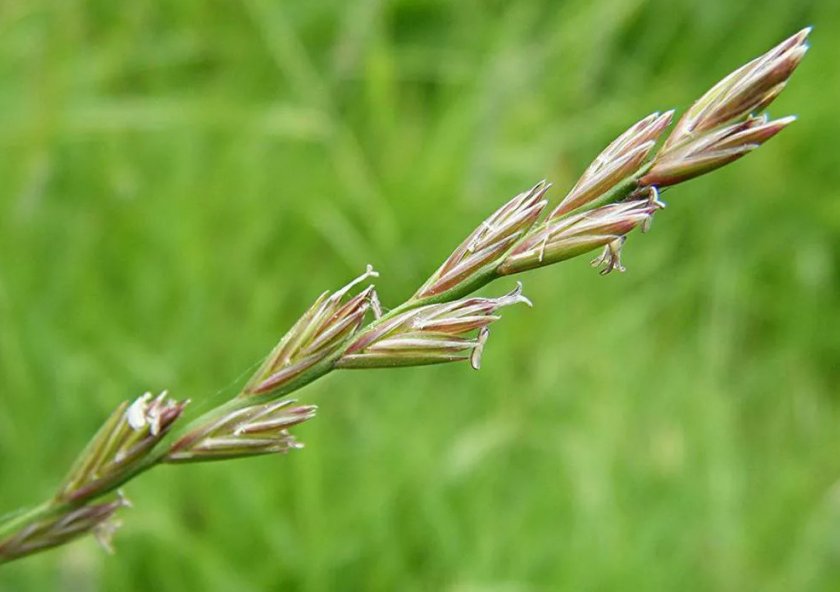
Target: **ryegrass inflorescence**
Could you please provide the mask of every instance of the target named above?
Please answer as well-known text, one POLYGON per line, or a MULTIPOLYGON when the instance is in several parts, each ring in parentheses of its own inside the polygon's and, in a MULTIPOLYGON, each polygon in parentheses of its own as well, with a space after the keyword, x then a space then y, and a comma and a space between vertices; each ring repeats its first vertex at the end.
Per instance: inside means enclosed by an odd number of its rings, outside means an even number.
POLYGON ((93 534, 108 548, 117 523, 116 512, 129 504, 119 488, 135 477, 158 464, 219 460, 286 452, 303 447, 288 430, 316 416, 314 405, 301 405, 286 396, 335 369, 360 369, 467 361, 478 370, 490 327, 508 304, 530 303, 522 294, 521 286, 497 298, 475 297, 472 293, 497 279, 569 259, 601 248, 603 253, 592 262, 606 273, 624 270, 620 258, 622 246, 634 228, 649 229, 652 218, 664 205, 660 198, 662 190, 731 163, 755 149, 793 122, 793 116, 771 120, 762 112, 778 96, 807 51, 807 28, 722 79, 688 109, 663 141, 675 112, 653 113, 633 125, 602 151, 563 199, 546 215, 549 185, 543 181, 505 203, 471 233, 409 300, 384 314, 374 285, 357 288, 378 275, 371 266, 359 277, 334 293, 324 292, 292 327, 235 397, 186 423, 187 401, 172 400, 165 392, 154 398, 150 393, 118 406, 83 451, 53 497, 43 503, 0 520, 0 564, 93 534))

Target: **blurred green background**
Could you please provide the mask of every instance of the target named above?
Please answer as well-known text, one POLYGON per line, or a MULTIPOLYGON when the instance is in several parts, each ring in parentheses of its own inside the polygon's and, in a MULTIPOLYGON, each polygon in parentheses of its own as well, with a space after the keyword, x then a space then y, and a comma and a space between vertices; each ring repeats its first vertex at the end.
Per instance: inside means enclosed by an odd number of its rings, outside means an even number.
MULTIPOLYGON (((840 575, 840 120, 840 3, 829 0, 799 2, 632 0, 517 1, 442 0, 93 2, 28 0, 0 5, 0 513, 48 497, 76 453, 115 404, 149 389, 199 401, 235 392, 235 385, 322 290, 340 286, 372 262, 382 274, 379 294, 390 307, 405 299, 476 224, 506 199, 545 176, 558 200, 605 143, 653 109, 684 108, 723 75, 807 24, 815 25, 811 51, 771 113, 800 115, 800 121, 753 156, 671 192, 649 235, 633 235, 624 250, 628 273, 601 278, 581 258, 522 278, 535 307, 510 309, 496 326, 478 374, 464 365, 332 374, 300 394, 321 406, 320 417, 297 430, 307 449, 284 457, 156 469, 125 488, 133 502, 110 558, 90 539, 0 568, 0 591, 442 590, 452 592, 582 590, 836 590, 840 575)), ((495 295, 512 287, 511 279, 487 290, 495 295)))

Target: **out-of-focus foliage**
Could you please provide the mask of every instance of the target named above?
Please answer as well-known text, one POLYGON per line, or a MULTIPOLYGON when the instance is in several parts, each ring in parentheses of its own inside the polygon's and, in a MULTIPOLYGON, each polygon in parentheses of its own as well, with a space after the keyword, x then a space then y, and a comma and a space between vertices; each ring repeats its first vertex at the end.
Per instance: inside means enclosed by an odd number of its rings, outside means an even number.
POLYGON ((299 394, 321 406, 320 417, 297 430, 308 447, 287 457, 155 469, 125 491, 134 501, 109 558, 90 539, 0 569, 0 591, 52 590, 439 590, 455 592, 581 590, 834 590, 840 574, 840 81, 840 4, 830 0, 797 2, 634 0, 516 1, 443 0, 94 2, 11 1, 0 4, 0 512, 50 496, 73 457, 118 402, 152 389, 200 402, 234 393, 237 384, 318 294, 355 276, 371 261, 382 274, 380 292, 386 307, 408 297, 478 222, 511 196, 546 176, 558 200, 603 146, 635 120, 656 109, 685 108, 720 77, 807 24, 815 25, 811 51, 771 112, 801 116, 796 124, 744 161, 670 192, 650 234, 630 236, 623 255, 629 273, 600 277, 579 259, 522 277, 535 309, 510 309, 495 327, 479 373, 457 366, 335 373, 299 394))

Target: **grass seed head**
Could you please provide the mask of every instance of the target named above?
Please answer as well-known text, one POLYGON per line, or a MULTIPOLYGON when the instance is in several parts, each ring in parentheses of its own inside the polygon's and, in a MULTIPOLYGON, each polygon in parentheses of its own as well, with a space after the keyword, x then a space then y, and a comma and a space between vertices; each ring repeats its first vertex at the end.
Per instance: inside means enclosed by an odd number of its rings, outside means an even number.
POLYGON ((121 494, 117 494, 110 501, 84 505, 66 510, 50 517, 31 523, 8 538, 0 542, 0 558, 7 561, 46 549, 62 545, 87 534, 94 534, 106 550, 112 550, 111 539, 120 523, 114 516, 119 509, 130 505, 121 494))
POLYGON ((165 462, 195 462, 235 458, 286 452, 304 447, 289 431, 289 429, 315 417, 317 409, 315 405, 296 405, 296 400, 287 399, 279 401, 246 407, 231 412, 190 432, 173 444, 165 458, 165 462))
POLYGON ((333 294, 324 292, 283 338, 243 391, 243 396, 262 395, 276 391, 334 353, 354 335, 364 321, 368 310, 373 306, 375 312, 379 312, 379 302, 372 284, 345 302, 345 298, 354 287, 371 277, 378 277, 378 273, 369 265, 364 273, 333 294))
POLYGON ((521 283, 514 290, 498 298, 466 298, 447 303, 426 305, 401 313, 362 335, 350 345, 338 363, 339 368, 364 368, 423 365, 470 359, 474 369, 480 365, 480 355, 487 337, 486 328, 501 317, 496 314, 501 308, 518 303, 532 304, 522 293, 521 283))
POLYGON ((674 112, 670 111, 662 114, 653 113, 632 126, 603 150, 587 169, 570 192, 548 216, 549 220, 557 219, 587 204, 608 191, 639 170, 650 154, 660 136, 670 123, 674 112))
POLYGON ((547 204, 544 197, 551 185, 542 180, 528 191, 519 194, 507 202, 489 217, 464 240, 441 266, 415 294, 414 300, 422 300, 430 297, 434 297, 470 284, 471 280, 498 265, 510 249, 534 224, 547 204))
POLYGON ((164 390, 157 398, 146 392, 132 403, 124 402, 116 409, 77 459, 70 473, 60 488, 56 497, 58 501, 76 502, 98 496, 101 492, 106 491, 116 482, 136 468, 168 432, 174 423, 181 415, 189 401, 178 402, 169 398, 164 390))

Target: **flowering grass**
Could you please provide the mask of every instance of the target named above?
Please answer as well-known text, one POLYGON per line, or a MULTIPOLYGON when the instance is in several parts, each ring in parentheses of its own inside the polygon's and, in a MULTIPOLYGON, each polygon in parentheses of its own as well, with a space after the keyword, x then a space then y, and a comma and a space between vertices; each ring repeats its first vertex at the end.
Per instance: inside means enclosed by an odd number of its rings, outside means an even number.
MULTIPOLYGON (((543 246, 542 243, 538 244, 534 243, 534 249, 531 250, 533 251, 530 255, 531 258, 529 260, 532 264, 534 260, 539 261, 540 257, 540 250, 543 246)), ((549 246, 547 240, 546 243, 549 247, 554 247, 557 245, 556 244, 552 242, 549 246)), ((334 380, 329 383, 330 384, 334 386, 334 388, 337 383, 338 382, 334 380)), ((608 255, 612 255, 612 251, 608 251, 608 255)), ((539 312, 535 310, 533 314, 537 314, 539 312)), ((308 455, 311 451, 311 449, 307 451, 308 455)), ((344 378, 344 380, 349 380, 348 378, 344 378)), ((753 158, 761 158, 759 157, 750 157, 753 158)), ((543 255, 543 260, 545 260, 544 257, 544 252, 543 255)), ((634 266, 634 268, 638 268, 638 266, 634 266)), ((659 226, 660 225, 657 225, 657 230, 659 226)), ((490 343, 492 346, 492 341, 490 343)), ((460 461, 463 462, 467 462, 465 461, 460 461)), ((135 497, 136 500, 136 496, 131 496, 135 497)), ((672 219, 674 218, 670 218, 668 219, 672 219)), ((657 239, 660 237, 656 237, 657 239)), ((496 335, 494 335, 495 339, 496 335)), ((533 333, 536 334, 536 332, 533 333)), ((562 242, 561 245, 562 247, 562 242)), ((492 352, 492 347, 491 350, 492 352)), ((352 381, 351 384, 352 386, 352 381)), ((171 470, 170 473, 171 475, 171 470)))

